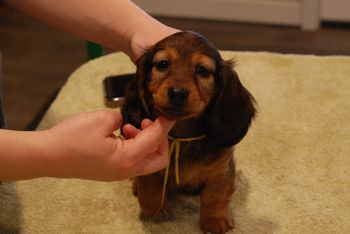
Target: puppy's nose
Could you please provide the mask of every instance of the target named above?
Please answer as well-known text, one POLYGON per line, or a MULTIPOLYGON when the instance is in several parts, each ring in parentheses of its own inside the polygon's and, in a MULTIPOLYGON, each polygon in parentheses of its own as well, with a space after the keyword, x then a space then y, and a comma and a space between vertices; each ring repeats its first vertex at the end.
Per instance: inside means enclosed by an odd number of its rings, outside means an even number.
POLYGON ((189 95, 189 90, 185 88, 178 88, 170 87, 168 90, 168 95, 169 99, 173 104, 178 105, 183 105, 187 99, 189 95))

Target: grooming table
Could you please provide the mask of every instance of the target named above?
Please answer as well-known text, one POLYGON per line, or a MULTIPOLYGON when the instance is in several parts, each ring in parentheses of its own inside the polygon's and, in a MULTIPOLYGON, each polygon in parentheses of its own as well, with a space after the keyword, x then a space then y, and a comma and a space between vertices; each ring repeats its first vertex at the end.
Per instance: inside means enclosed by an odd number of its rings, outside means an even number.
MULTIPOLYGON (((224 59, 233 59, 237 61, 236 69, 242 82, 257 100, 259 113, 250 130, 241 143, 236 147, 235 158, 237 166, 236 190, 231 205, 235 222, 235 228, 231 233, 255 234, 260 233, 313 233, 318 234, 339 233, 350 233, 350 57, 340 56, 323 57, 315 56, 285 55, 269 53, 237 52, 222 51, 224 59)), ((139 206, 137 200, 131 193, 131 181, 125 181, 108 183, 69 179, 42 178, 14 183, 3 183, 0 187, 0 233, 11 230, 26 233, 124 233, 132 234, 155 233, 200 233, 198 224, 199 212, 199 199, 194 197, 182 197, 177 201, 171 221, 166 221, 157 223, 141 221, 139 217, 139 206)), ((134 72, 135 67, 126 56, 120 53, 116 53, 88 62, 79 68, 72 74, 41 122, 39 129, 49 128, 69 116, 79 112, 106 108, 104 103, 102 81, 105 76, 134 72)))

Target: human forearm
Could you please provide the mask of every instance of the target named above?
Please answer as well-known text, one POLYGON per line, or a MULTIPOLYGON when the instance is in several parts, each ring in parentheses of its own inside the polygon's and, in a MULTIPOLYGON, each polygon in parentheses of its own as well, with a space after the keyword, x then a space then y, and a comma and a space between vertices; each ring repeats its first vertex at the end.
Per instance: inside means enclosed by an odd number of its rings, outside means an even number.
POLYGON ((7 3, 15 8, 20 10, 33 17, 69 32, 85 39, 97 42, 109 47, 121 50, 130 56, 134 61, 142 55, 142 48, 137 48, 141 46, 150 46, 166 36, 178 31, 162 24, 150 16, 130 1, 126 0, 73 0, 75 1, 67 0, 54 1, 42 0, 7 0, 7 3))
POLYGON ((49 175, 49 171, 53 162, 53 158, 51 158, 51 154, 45 138, 46 133, 45 131, 29 132, 20 131, 0 130, 0 181, 2 180, 9 181, 7 180, 29 179, 49 175))

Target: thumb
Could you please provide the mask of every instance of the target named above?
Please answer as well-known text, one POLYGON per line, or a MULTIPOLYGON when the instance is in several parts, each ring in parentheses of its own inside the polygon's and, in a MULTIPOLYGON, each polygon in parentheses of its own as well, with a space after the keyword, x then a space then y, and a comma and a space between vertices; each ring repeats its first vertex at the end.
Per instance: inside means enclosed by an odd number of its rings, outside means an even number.
POLYGON ((148 154, 145 158, 141 160, 139 164, 143 166, 139 169, 138 175, 144 175, 156 172, 164 168, 168 165, 169 161, 168 148, 168 140, 169 139, 165 138, 164 139, 160 144, 157 150, 153 153, 148 154))

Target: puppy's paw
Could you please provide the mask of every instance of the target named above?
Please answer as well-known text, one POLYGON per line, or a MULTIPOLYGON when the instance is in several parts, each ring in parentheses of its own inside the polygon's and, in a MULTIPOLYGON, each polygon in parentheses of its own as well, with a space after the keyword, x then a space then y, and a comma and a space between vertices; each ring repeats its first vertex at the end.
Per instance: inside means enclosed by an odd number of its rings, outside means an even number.
POLYGON ((162 213, 166 206, 166 202, 165 200, 162 204, 162 199, 161 194, 154 194, 154 196, 150 197, 144 197, 138 196, 139 204, 140 204, 141 212, 144 217, 148 217, 151 218, 158 215, 162 213))
POLYGON ((225 216, 205 216, 200 218, 200 227, 203 232, 203 233, 222 234, 226 233, 227 232, 234 227, 233 219, 225 216))
POLYGON ((157 208, 150 206, 143 205, 141 208, 141 213, 142 217, 147 219, 148 218, 152 218, 158 215, 162 212, 162 209, 161 208, 157 208))

